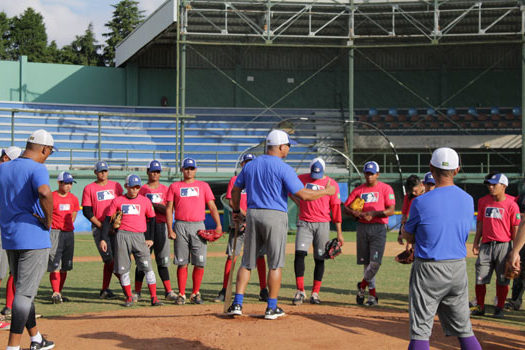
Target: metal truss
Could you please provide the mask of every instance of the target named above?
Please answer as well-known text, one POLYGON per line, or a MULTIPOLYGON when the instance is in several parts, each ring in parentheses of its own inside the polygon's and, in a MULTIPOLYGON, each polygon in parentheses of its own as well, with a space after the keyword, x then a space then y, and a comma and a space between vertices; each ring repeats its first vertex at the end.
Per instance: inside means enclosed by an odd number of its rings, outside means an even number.
POLYGON ((486 41, 490 39, 500 41, 520 40, 525 31, 525 5, 523 0, 506 1, 502 0, 481 1, 437 0, 402 1, 390 0, 338 0, 262 0, 258 1, 236 0, 228 1, 206 0, 180 0, 180 31, 190 41, 208 41, 232 44, 236 42, 244 44, 315 44, 321 46, 371 46, 390 43, 411 44, 436 44, 444 42, 486 41))

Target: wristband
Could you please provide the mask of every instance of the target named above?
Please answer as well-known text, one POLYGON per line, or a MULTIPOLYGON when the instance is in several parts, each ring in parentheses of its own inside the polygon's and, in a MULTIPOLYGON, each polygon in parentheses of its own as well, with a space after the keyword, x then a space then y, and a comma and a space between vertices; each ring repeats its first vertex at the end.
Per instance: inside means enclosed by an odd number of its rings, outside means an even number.
POLYGON ((232 213, 236 214, 240 213, 240 209, 236 209, 238 210, 232 210, 232 213))

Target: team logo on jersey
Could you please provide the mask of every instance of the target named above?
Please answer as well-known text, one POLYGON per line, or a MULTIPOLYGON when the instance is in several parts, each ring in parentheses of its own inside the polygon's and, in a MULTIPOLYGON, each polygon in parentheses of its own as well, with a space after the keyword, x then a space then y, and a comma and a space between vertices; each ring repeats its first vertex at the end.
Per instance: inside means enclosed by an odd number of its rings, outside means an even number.
POLYGON ((122 204, 121 207, 122 213, 126 215, 138 215, 140 214, 140 210, 141 208, 139 204, 122 204))
POLYGON ((146 196, 152 203, 162 203, 162 193, 147 193, 146 196))
POLYGON ((516 215, 516 219, 519 220, 521 219, 521 217, 520 213, 517 213, 516 215))
POLYGON ((503 208, 493 207, 489 207, 485 208, 485 217, 487 218, 498 219, 502 219, 504 214, 504 210, 503 208))
POLYGON ((305 186, 305 188, 310 189, 316 191, 323 190, 325 187, 321 185, 311 183, 307 183, 305 186))
POLYGON ((379 201, 379 193, 377 192, 371 192, 369 193, 363 193, 359 196, 366 202, 364 203, 374 203, 379 201))
POLYGON ((112 190, 104 190, 102 191, 98 191, 97 194, 97 200, 100 201, 111 200, 115 198, 114 191, 112 190))
POLYGON ((68 203, 66 204, 59 204, 59 211, 69 211, 70 209, 70 204, 68 203))
POLYGON ((180 196, 183 197, 198 197, 199 195, 199 188, 197 187, 188 187, 186 188, 181 188, 180 191, 180 196))
POLYGON ((243 188, 241 191, 241 194, 246 194, 246 189, 243 188))

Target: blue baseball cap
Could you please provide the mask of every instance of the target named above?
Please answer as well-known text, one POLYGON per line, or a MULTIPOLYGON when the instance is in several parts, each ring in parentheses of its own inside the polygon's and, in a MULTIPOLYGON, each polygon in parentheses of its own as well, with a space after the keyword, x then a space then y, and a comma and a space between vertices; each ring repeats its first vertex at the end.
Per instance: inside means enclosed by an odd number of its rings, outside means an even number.
POLYGON ((63 172, 60 173, 57 178, 57 181, 67 183, 65 184, 75 183, 77 183, 76 182, 71 174, 68 172, 63 171, 63 172))
POLYGON ((109 169, 107 162, 103 161, 100 161, 95 164, 95 172, 97 172, 97 173, 105 170, 108 171, 109 169))
POLYGON ((193 168, 197 168, 197 164, 195 160, 192 158, 188 158, 190 157, 183 159, 182 167, 183 169, 193 167, 193 168))
POLYGON ((324 175, 325 165, 325 163, 323 159, 319 158, 314 158, 310 163, 310 175, 312 179, 322 179, 324 175))
POLYGON ((484 181, 485 184, 502 184, 506 186, 508 186, 508 179, 503 173, 500 173, 493 175, 491 178, 484 181))
POLYGON ((427 172, 424 177, 423 183, 426 184, 436 184, 435 179, 433 177, 431 172, 427 172))
POLYGON ((154 160, 150 162, 147 168, 149 172, 150 171, 162 171, 162 168, 160 162, 156 160, 154 160))
POLYGON ((139 186, 141 186, 141 180, 139 176, 134 174, 131 174, 127 176, 126 181, 126 185, 130 187, 139 186))
POLYGON ((380 170, 378 163, 374 161, 368 161, 370 162, 366 162, 363 168, 363 172, 367 173, 366 172, 374 174, 378 173, 380 170))
POLYGON ((250 153, 245 153, 247 154, 244 154, 242 158, 242 162, 247 162, 255 159, 256 158, 255 155, 254 155, 250 153))

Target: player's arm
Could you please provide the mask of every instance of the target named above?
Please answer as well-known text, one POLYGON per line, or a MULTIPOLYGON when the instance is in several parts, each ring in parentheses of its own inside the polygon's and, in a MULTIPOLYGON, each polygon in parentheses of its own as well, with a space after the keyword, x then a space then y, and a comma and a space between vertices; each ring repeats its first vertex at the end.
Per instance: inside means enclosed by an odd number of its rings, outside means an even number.
POLYGON ((344 240, 342 232, 342 225, 341 204, 338 196, 332 196, 330 203, 330 208, 332 219, 336 227, 337 239, 341 243, 341 247, 344 243, 344 240))
POLYGON ((71 218, 73 223, 75 222, 77 216, 77 212, 75 211, 74 210, 71 214, 71 218))
POLYGON ((520 269, 520 257, 519 253, 525 243, 525 220, 522 219, 518 227, 517 233, 513 243, 513 248, 510 253, 508 259, 516 271, 520 269))
MULTIPOLYGON (((477 221, 476 224, 476 232, 473 243, 472 251, 474 255, 478 255, 479 254, 480 242, 482 236, 483 228, 483 222, 481 221, 477 221)), ((479 213, 478 211, 478 215, 480 215, 479 213)))
POLYGON ((82 211, 83 211, 83 215, 95 226, 100 229, 102 228, 102 223, 94 216, 93 207, 91 206, 83 206, 82 211))
POLYGON ((215 229, 218 233, 222 232, 222 226, 220 221, 220 217, 216 206, 214 201, 212 200, 211 200, 207 202, 207 205, 210 211, 210 215, 211 215, 216 224, 216 228, 215 229))
POLYGON ((512 241, 516 241, 515 240, 517 236, 518 228, 520 226, 512 226, 511 231, 511 237, 512 241))
POLYGON ((173 201, 168 201, 166 207, 166 219, 168 234, 169 239, 176 239, 176 234, 173 230, 173 201))
POLYGON ((153 203, 153 207, 156 214, 157 213, 161 215, 165 215, 166 213, 166 205, 158 203, 153 203))
POLYGON ((415 243, 415 235, 407 231, 406 230, 404 225, 401 229, 401 237, 407 241, 408 243, 413 244, 415 243))
POLYGON ((360 217, 365 219, 365 220, 369 221, 376 217, 381 218, 388 217, 394 214, 395 205, 389 205, 391 206, 387 206, 384 210, 375 211, 361 212, 359 215, 360 217))
POLYGON ((313 190, 302 187, 299 191, 294 193, 294 195, 300 199, 300 200, 311 201, 318 199, 326 195, 330 196, 336 193, 336 190, 334 186, 330 184, 330 179, 323 190, 313 190))
POLYGON ((156 218, 154 217, 150 217, 152 218, 147 218, 147 229, 145 233, 145 240, 146 244, 150 249, 152 245, 153 247, 154 241, 154 237, 156 218))
POLYGON ((297 205, 298 208, 300 205, 300 199, 296 196, 293 194, 289 194, 290 199, 297 205))
POLYGON ((38 187, 39 202, 44 214, 44 222, 43 222, 47 229, 50 229, 52 225, 53 200, 51 188, 46 184, 45 184, 38 187))
POLYGON ((99 244, 102 251, 105 252, 107 251, 107 242, 109 239, 109 232, 111 228, 111 216, 106 216, 106 217, 102 225, 101 234, 101 239, 100 244, 99 244))
POLYGON ((234 221, 240 224, 240 223, 244 221, 246 213, 243 213, 240 208, 241 188, 234 185, 231 191, 231 194, 230 205, 232 209, 232 217, 234 221))

